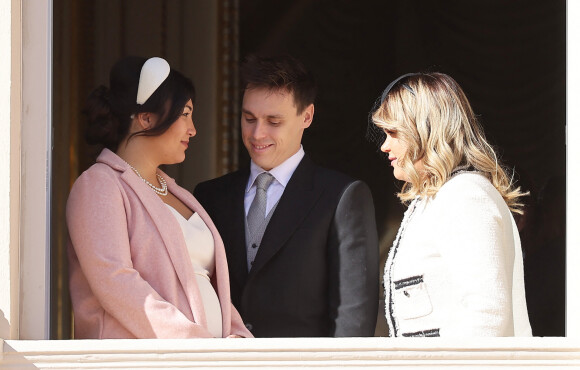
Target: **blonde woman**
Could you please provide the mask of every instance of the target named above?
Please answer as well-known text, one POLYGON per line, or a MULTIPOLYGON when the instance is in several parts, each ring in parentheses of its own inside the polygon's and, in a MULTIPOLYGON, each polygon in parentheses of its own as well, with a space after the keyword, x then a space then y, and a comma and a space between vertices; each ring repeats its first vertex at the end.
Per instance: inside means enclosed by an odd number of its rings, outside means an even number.
POLYGON ((405 182, 398 196, 408 207, 387 260, 384 277, 387 320, 391 336, 418 337, 427 336, 460 337, 498 336, 531 336, 531 331, 526 307, 521 246, 512 212, 521 213, 519 199, 523 195, 519 188, 514 188, 510 177, 499 163, 493 149, 486 140, 483 132, 461 87, 449 76, 439 73, 415 73, 401 76, 386 88, 371 115, 373 125, 384 132, 381 151, 387 153, 396 178, 405 182))

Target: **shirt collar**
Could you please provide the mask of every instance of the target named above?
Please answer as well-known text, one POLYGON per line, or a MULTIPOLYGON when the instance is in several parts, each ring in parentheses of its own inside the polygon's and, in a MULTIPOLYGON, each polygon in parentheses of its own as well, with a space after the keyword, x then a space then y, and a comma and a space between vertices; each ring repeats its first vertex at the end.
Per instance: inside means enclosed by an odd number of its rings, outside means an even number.
POLYGON ((294 172, 303 158, 305 153, 301 144, 299 151, 293 155, 286 160, 278 166, 269 171, 266 171, 260 167, 252 161, 250 165, 250 176, 247 183, 246 192, 250 190, 253 185, 255 180, 258 175, 264 172, 269 172, 274 177, 276 181, 284 187, 287 185, 294 172))

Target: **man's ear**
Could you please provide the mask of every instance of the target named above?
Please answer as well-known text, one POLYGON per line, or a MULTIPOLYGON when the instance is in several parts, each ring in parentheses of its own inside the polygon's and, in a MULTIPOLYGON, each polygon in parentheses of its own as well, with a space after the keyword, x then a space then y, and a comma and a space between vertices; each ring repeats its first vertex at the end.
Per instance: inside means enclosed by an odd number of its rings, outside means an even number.
POLYGON ((306 107, 303 113, 304 121, 304 128, 308 128, 311 124, 313 120, 314 112, 314 104, 311 104, 307 107, 306 107))

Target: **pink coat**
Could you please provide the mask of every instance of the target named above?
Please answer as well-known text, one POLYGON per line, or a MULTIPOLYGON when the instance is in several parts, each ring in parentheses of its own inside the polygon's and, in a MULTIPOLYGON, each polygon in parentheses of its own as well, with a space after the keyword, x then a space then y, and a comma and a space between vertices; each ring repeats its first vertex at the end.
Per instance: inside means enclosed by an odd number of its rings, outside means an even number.
MULTIPOLYGON (((179 338, 212 337, 207 329, 205 313, 182 231, 175 217, 162 201, 130 168, 126 162, 109 150, 104 149, 93 166, 83 173, 74 184, 68 199, 66 212, 69 235, 70 290, 75 318, 75 338, 179 338)), ((170 192, 201 217, 212 233, 215 243, 215 271, 211 280, 220 300, 223 323, 223 338, 233 333, 245 337, 253 337, 244 325, 240 316, 231 303, 228 270, 223 242, 211 219, 191 193, 177 185, 174 180, 163 174, 170 192)))

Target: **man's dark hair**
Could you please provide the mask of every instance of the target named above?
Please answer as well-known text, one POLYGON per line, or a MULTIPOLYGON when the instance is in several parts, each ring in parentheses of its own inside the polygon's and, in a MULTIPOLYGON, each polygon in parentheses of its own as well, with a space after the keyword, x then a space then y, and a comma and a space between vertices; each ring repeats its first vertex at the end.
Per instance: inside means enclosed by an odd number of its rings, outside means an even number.
POLYGON ((305 108, 314 103, 316 92, 316 84, 313 76, 300 61, 293 57, 288 55, 274 56, 262 56, 253 54, 248 56, 244 61, 241 67, 241 75, 242 85, 244 89, 264 88, 272 91, 279 90, 284 90, 293 95, 295 105, 299 114, 303 112, 305 108))

